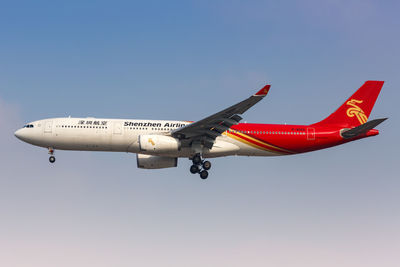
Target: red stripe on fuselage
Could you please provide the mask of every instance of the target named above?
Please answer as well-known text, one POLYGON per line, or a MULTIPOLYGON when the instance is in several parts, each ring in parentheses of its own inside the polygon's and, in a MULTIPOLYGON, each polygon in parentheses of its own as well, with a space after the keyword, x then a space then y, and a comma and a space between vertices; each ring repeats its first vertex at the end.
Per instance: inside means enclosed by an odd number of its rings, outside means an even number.
POLYGON ((237 125, 232 126, 229 133, 238 137, 246 141, 266 149, 270 151, 282 154, 290 154, 301 153, 321 149, 345 143, 355 139, 345 140, 340 136, 340 129, 336 127, 312 127, 305 125, 290 125, 241 123, 237 125))

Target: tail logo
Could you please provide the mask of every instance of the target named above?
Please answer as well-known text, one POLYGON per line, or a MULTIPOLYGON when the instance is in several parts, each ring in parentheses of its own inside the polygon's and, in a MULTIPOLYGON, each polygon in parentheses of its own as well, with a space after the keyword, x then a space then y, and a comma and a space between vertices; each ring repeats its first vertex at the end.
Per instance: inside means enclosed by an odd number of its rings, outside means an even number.
POLYGON ((364 112, 358 105, 359 104, 363 103, 363 100, 360 100, 352 99, 346 103, 349 106, 351 106, 347 109, 346 113, 348 117, 352 117, 356 116, 361 125, 362 124, 366 123, 368 119, 364 112))

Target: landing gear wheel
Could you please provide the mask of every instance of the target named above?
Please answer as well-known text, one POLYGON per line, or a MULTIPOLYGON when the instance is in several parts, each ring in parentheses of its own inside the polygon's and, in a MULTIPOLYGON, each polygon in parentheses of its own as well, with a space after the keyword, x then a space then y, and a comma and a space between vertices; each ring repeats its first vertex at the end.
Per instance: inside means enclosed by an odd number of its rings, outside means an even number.
POLYGON ((195 163, 196 165, 200 164, 202 160, 201 161, 201 156, 198 154, 196 154, 193 158, 192 160, 194 165, 195 163))
POLYGON ((199 166, 197 165, 192 165, 190 168, 190 172, 193 174, 200 172, 199 171, 199 166))
POLYGON ((209 161, 204 161, 202 167, 203 165, 203 169, 205 170, 209 170, 211 167, 211 162, 209 161))
POLYGON ((54 156, 50 156, 49 158, 49 162, 52 163, 53 163, 57 160, 56 159, 54 156))
POLYGON ((204 170, 200 172, 200 175, 201 179, 207 179, 208 175, 208 172, 205 170, 204 170))

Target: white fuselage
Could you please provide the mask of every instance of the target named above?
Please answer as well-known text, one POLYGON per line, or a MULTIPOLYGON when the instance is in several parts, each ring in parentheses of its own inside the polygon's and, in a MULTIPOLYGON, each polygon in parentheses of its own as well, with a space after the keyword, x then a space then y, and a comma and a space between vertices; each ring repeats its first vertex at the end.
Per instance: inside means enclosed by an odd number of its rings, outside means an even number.
MULTIPOLYGON (((193 154, 193 150, 189 147, 183 147, 176 151, 161 152, 153 151, 142 151, 139 142, 140 136, 149 135, 153 135, 170 136, 171 131, 191 123, 186 121, 146 120, 110 119, 88 118, 53 118, 49 119, 41 120, 30 123, 31 127, 25 127, 18 130, 15 134, 18 138, 26 142, 34 145, 51 149, 89 151, 104 151, 127 152, 172 157, 189 157, 193 154)), ((261 156, 274 156, 278 154, 260 150, 231 138, 227 134, 217 137, 212 149, 203 148, 203 156, 209 158, 214 157, 234 155, 261 156)))

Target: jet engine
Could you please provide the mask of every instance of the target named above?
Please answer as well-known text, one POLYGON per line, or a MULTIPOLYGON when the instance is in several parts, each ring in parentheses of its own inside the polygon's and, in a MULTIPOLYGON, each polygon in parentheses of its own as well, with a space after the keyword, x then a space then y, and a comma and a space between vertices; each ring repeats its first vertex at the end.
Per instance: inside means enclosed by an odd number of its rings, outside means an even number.
POLYGON ((159 135, 140 135, 139 138, 139 147, 140 151, 152 152, 157 153, 161 153, 176 152, 180 150, 181 145, 179 140, 175 138, 169 136, 159 135))
POLYGON ((141 154, 137 154, 137 166, 138 168, 147 169, 159 169, 164 168, 177 167, 177 158, 167 157, 149 155, 141 154))

